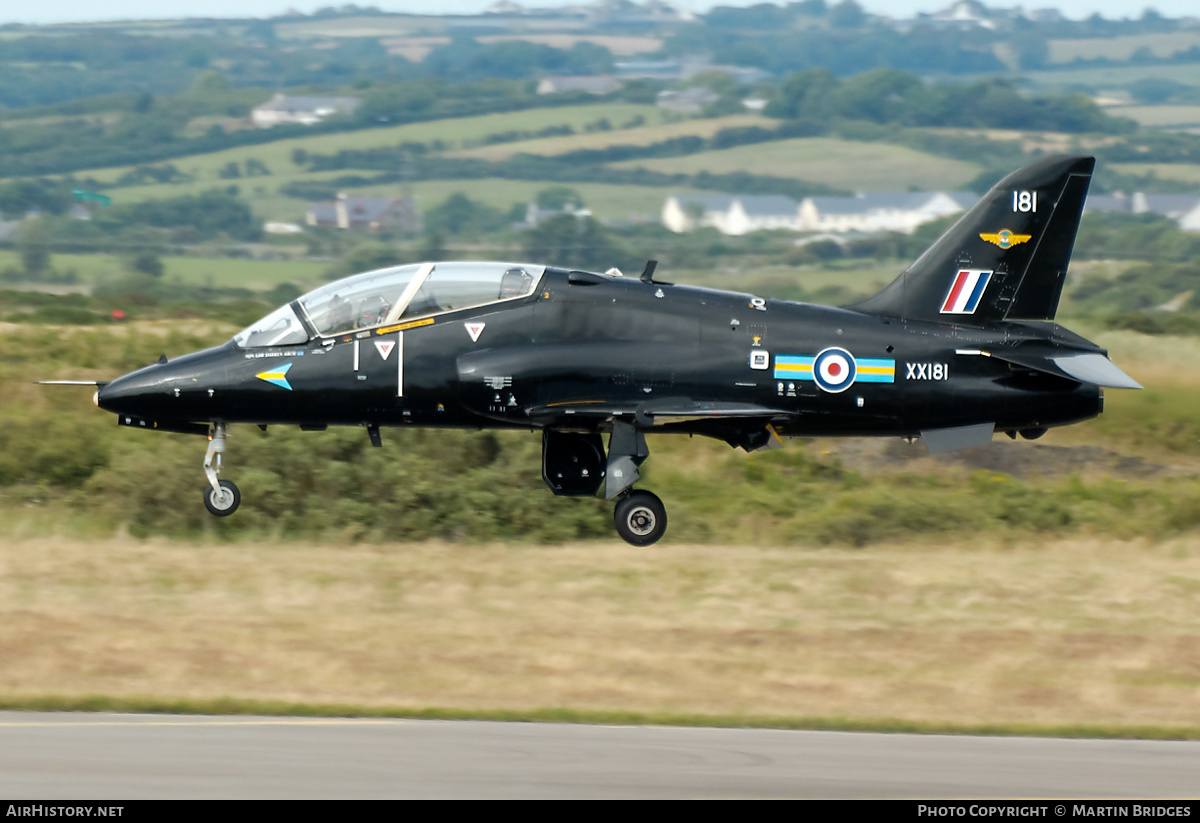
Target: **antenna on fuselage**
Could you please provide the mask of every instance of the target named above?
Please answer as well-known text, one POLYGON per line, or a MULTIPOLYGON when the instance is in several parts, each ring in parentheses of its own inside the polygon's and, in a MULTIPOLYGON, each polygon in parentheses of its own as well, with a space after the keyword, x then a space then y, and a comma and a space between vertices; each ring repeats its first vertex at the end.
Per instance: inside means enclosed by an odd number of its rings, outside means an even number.
POLYGON ((648 283, 654 283, 653 276, 657 266, 657 260, 648 260, 642 273, 641 274, 639 279, 643 282, 648 283))

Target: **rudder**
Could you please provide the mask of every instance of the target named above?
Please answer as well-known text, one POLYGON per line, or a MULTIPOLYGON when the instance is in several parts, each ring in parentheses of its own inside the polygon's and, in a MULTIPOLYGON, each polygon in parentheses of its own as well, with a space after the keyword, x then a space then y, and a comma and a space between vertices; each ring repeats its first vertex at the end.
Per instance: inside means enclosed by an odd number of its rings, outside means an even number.
POLYGON ((880 293, 848 308, 860 311, 911 319, 974 324, 1021 319, 1052 319, 1057 309, 1095 161, 1092 157, 1055 156, 1040 160, 1008 175, 991 189, 907 269, 880 293))

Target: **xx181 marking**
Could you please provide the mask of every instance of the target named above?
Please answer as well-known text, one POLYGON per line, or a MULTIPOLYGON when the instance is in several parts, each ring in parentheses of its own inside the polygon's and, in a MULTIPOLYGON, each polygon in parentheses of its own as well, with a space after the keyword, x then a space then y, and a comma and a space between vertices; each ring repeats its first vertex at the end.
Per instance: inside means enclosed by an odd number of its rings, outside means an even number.
POLYGON ((937 380, 939 381, 948 379, 948 364, 942 363, 906 363, 906 379, 911 380, 937 380))

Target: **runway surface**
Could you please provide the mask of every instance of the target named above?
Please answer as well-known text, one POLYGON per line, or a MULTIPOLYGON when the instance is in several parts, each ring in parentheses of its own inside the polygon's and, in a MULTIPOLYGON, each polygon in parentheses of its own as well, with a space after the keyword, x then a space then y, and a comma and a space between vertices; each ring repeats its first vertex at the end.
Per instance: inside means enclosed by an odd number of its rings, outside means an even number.
POLYGON ((1043 798, 1193 798, 1200 794, 1200 742, 1171 742, 969 737, 731 729, 597 726, 463 721, 381 720, 0 712, 0 797, 36 800, 191 798, 1043 798))

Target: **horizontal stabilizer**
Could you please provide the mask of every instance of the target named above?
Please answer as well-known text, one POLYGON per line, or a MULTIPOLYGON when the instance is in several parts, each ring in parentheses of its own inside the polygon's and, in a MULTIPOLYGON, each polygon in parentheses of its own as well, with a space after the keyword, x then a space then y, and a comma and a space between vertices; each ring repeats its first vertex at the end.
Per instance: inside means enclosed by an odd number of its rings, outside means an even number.
POLYGON ((1097 353, 1081 353, 1054 357, 1053 362, 1066 374, 1082 382, 1114 388, 1143 389, 1139 383, 1127 375, 1104 355, 1097 353))
POLYGON ((1024 368, 1099 386, 1112 388, 1143 389, 1137 381, 1127 375, 1101 352, 1074 352, 1062 354, 1055 353, 1062 350, 1030 345, 1011 350, 989 351, 970 349, 958 349, 955 354, 991 357, 1024 368))

